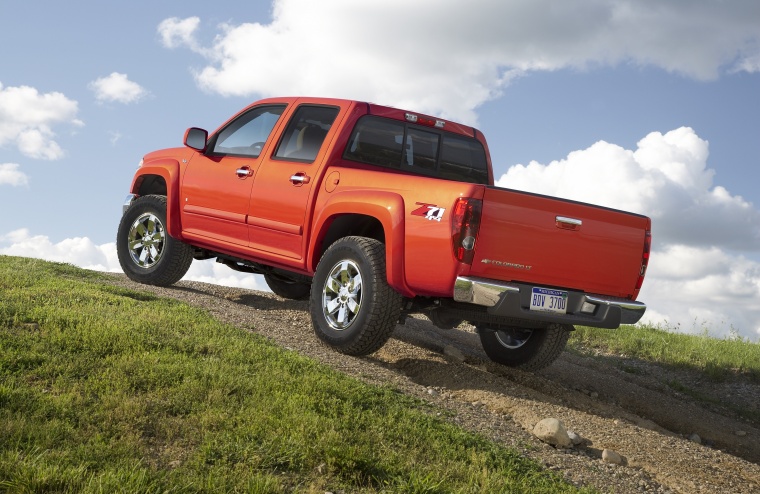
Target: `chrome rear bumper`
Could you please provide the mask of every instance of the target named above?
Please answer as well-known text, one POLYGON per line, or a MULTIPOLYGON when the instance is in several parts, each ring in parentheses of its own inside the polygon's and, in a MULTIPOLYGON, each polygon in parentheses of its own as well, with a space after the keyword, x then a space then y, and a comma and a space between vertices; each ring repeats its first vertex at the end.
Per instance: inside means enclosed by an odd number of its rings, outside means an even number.
POLYGON ((455 301, 488 307, 488 314, 522 319, 564 323, 607 328, 616 328, 621 324, 634 324, 639 321, 646 311, 645 303, 620 298, 591 294, 575 291, 568 291, 567 314, 561 314, 533 311, 529 310, 532 285, 505 282, 475 277, 458 277, 454 285, 453 297, 455 301))

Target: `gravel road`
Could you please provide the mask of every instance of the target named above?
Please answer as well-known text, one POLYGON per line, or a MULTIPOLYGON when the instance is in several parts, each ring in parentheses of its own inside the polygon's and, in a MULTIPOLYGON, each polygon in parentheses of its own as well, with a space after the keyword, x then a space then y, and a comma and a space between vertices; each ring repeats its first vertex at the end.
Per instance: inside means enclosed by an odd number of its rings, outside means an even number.
POLYGON ((724 383, 701 382, 687 371, 672 372, 651 364, 616 355, 582 357, 566 352, 548 369, 532 374, 496 365, 487 360, 474 329, 464 326, 455 330, 440 330, 421 316, 396 327, 393 338, 379 352, 364 358, 347 357, 322 346, 313 334, 306 302, 287 301, 269 293, 185 281, 169 288, 150 287, 131 282, 122 275, 113 275, 113 284, 174 298, 208 310, 213 316, 240 329, 261 334, 288 349, 304 354, 347 374, 375 384, 386 384, 452 411, 452 422, 523 452, 578 486, 590 486, 606 493, 760 493, 760 423, 743 420, 734 411, 736 407, 751 408, 760 406, 760 386, 740 377, 724 383), (583 439, 583 443, 569 450, 556 449, 537 440, 531 432, 536 422, 549 417, 557 418, 583 439), (623 466, 602 461, 603 449, 613 450, 623 456, 623 466), (700 391, 700 401, 675 391, 682 388, 674 383, 700 391))

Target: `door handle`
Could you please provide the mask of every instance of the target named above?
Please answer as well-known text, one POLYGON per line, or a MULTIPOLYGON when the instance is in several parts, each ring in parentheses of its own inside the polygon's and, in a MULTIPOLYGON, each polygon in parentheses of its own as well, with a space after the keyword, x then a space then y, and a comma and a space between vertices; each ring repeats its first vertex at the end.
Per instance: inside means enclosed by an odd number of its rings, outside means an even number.
POLYGON ((555 216, 555 223, 558 228, 569 230, 579 230, 582 225, 582 220, 574 218, 567 217, 561 216, 555 216))
POLYGON ((239 168, 236 170, 236 174, 239 178, 243 179, 249 177, 253 175, 253 171, 250 167, 246 166, 242 166, 244 167, 239 168))
POLYGON ((293 185, 299 185, 308 184, 310 181, 310 177, 303 172, 298 172, 290 177, 290 180, 293 185))

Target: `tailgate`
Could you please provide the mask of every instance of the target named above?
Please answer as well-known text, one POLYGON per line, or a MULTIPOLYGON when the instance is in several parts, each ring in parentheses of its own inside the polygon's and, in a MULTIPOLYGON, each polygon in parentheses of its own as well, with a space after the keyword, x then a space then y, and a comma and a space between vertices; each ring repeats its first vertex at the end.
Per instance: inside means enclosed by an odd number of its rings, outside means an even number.
POLYGON ((488 187, 485 192, 480 230, 475 247, 475 255, 470 274, 477 277, 578 290, 589 293, 628 298, 634 295, 636 282, 640 271, 646 231, 650 228, 650 219, 644 216, 577 202, 507 189, 488 187))

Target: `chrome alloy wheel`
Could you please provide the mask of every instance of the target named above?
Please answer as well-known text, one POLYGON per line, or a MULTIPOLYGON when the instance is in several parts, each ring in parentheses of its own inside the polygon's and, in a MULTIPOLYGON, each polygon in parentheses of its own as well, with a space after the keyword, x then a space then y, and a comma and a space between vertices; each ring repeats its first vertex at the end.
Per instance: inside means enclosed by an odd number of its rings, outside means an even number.
POLYGON ((333 266, 325 282, 322 297, 322 307, 324 316, 330 327, 338 331, 344 330, 351 326, 360 310, 362 294, 362 276, 356 263, 350 260, 343 260, 333 266))
POLYGON ((529 329, 515 328, 505 330, 500 330, 496 331, 496 337, 500 344, 506 348, 511 349, 516 349, 522 347, 529 340, 533 333, 533 330, 529 329))
POLYGON ((154 214, 148 213, 144 213, 137 218, 133 223, 130 228, 128 236, 128 246, 131 259, 137 265, 143 268, 150 268, 156 264, 162 257, 164 250, 166 238, 165 228, 161 222, 154 214))

